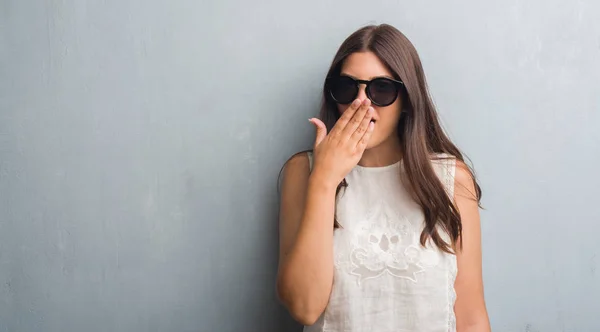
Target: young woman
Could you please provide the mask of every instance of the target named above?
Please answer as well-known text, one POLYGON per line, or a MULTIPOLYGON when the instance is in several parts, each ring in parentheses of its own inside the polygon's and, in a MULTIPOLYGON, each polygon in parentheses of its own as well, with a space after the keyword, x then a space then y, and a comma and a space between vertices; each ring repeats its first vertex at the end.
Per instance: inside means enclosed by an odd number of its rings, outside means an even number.
POLYGON ((375 331, 380 332, 416 331, 425 332, 490 332, 483 292, 479 211, 480 189, 470 168, 465 165, 462 154, 443 132, 429 94, 423 69, 415 48, 403 34, 390 25, 366 26, 346 39, 335 56, 324 85, 324 99, 319 119, 310 119, 317 131, 313 151, 294 155, 284 166, 281 188, 280 233, 280 258, 277 285, 279 297, 294 318, 306 326, 304 331, 355 332, 375 331))

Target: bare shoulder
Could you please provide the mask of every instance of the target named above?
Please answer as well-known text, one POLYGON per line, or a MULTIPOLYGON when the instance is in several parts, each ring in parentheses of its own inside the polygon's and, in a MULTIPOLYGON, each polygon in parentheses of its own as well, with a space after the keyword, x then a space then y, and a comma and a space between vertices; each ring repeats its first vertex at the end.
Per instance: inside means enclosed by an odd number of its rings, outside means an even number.
POLYGON ((470 187, 474 187, 474 182, 473 184, 474 179, 473 175, 470 169, 463 161, 457 160, 456 161, 455 180, 455 184, 459 184, 463 186, 470 187))
POLYGON ((482 270, 481 226, 475 180, 470 168, 463 162, 456 159, 455 176, 455 202, 460 214, 462 226, 462 232, 457 248, 457 266, 458 272, 454 286, 457 296, 454 308, 457 324, 457 330, 463 331, 490 331, 488 316, 484 298, 482 270))
POLYGON ((282 185, 285 186, 293 183, 295 184, 302 183, 307 181, 310 173, 310 161, 308 156, 308 152, 304 152, 293 155, 285 164, 283 170, 283 181, 282 185))
POLYGON ((283 170, 280 195, 279 231, 280 239, 280 260, 288 253, 294 241, 303 213, 303 209, 305 204, 310 170, 310 162, 307 153, 298 153, 290 158, 284 166, 283 170))
POLYGON ((456 160, 454 181, 455 185, 455 199, 459 198, 463 198, 476 199, 475 179, 471 170, 463 161, 456 160))

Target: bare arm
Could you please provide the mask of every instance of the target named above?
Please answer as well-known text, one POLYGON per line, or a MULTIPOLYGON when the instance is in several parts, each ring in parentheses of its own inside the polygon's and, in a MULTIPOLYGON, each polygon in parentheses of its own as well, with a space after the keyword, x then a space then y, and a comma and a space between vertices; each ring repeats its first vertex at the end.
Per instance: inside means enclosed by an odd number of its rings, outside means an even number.
POLYGON ((481 235, 479 209, 475 194, 473 180, 464 163, 459 162, 456 169, 454 198, 460 213, 463 227, 462 236, 462 249, 457 250, 458 273, 455 283, 455 288, 457 295, 455 310, 458 332, 487 332, 491 331, 490 325, 484 298, 482 270, 481 235))
POLYGON ((304 155, 298 155, 291 159, 285 167, 282 188, 282 198, 280 212, 280 253, 278 283, 278 292, 281 299, 295 319, 305 325, 311 325, 320 315, 327 304, 332 285, 333 275, 333 225, 335 198, 335 187, 330 188, 323 184, 309 174, 308 158, 304 155))
POLYGON ((281 196, 280 219, 280 254, 277 287, 279 298, 296 320, 305 325, 312 325, 320 316, 327 306, 333 282, 333 228, 336 187, 348 173, 360 160, 375 125, 370 122, 373 112, 368 99, 362 102, 357 101, 345 111, 328 135, 325 126, 320 120, 312 119, 317 129, 314 151, 314 171, 310 173, 307 155, 297 155, 288 162, 284 169, 281 196))

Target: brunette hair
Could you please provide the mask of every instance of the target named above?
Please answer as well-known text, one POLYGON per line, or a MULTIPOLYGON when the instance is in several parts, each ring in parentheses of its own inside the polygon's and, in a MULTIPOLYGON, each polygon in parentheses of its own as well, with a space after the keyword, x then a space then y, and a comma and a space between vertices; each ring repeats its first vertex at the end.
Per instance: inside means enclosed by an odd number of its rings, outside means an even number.
MULTIPOLYGON (((421 207, 424 214, 425 225, 420 237, 420 243, 424 246, 429 238, 441 250, 450 253, 455 252, 455 247, 462 235, 462 225, 459 211, 436 174, 431 163, 432 158, 443 158, 435 156, 448 155, 464 163, 464 157, 458 148, 452 143, 443 130, 429 92, 421 61, 415 48, 405 35, 391 25, 383 24, 363 27, 352 34, 343 42, 333 60, 326 77, 339 75, 345 59, 355 52, 372 52, 386 65, 395 78, 404 82, 405 89, 401 92, 403 100, 403 108, 398 126, 398 132, 402 150, 405 182, 414 199, 421 207), (438 231, 439 226, 450 236, 450 243, 446 242, 438 231)), ((329 133, 340 116, 336 103, 331 99, 326 83, 323 87, 323 99, 319 118, 325 123, 329 133)), ((473 197, 479 204, 481 197, 481 189, 476 180, 472 168, 466 167, 472 177, 475 190, 473 197)), ((345 180, 337 188, 339 193, 340 189, 348 185, 345 180)), ((334 219, 334 227, 341 227, 334 219)))

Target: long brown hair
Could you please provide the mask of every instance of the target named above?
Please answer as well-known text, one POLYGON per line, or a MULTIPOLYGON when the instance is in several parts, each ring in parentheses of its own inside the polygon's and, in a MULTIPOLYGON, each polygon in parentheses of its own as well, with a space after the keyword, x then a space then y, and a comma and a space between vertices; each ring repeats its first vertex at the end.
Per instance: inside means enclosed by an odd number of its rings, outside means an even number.
MULTIPOLYGON (((447 154, 464 163, 464 157, 443 131, 430 95, 421 62, 416 50, 407 37, 391 25, 383 24, 376 26, 372 25, 361 28, 348 37, 341 45, 332 62, 326 77, 339 75, 344 61, 352 53, 369 51, 375 54, 388 68, 396 78, 404 82, 405 88, 402 92, 403 108, 398 126, 398 130, 403 156, 404 172, 403 176, 414 199, 421 207, 424 214, 425 225, 420 237, 420 243, 424 246, 429 238, 440 249, 449 253, 453 252, 462 235, 461 217, 458 209, 434 171, 431 161, 436 155, 447 154), (439 226, 450 236, 450 243, 446 242, 438 232, 439 226)), ((327 88, 324 84, 320 118, 330 131, 340 116, 335 102, 331 98, 327 88)), ((474 182, 475 192, 472 197, 479 203, 481 196, 481 190, 470 167, 466 167, 474 182)), ((338 187, 337 193, 343 187, 350 185, 344 180, 338 187)), ((340 227, 336 219, 333 227, 340 227)))

